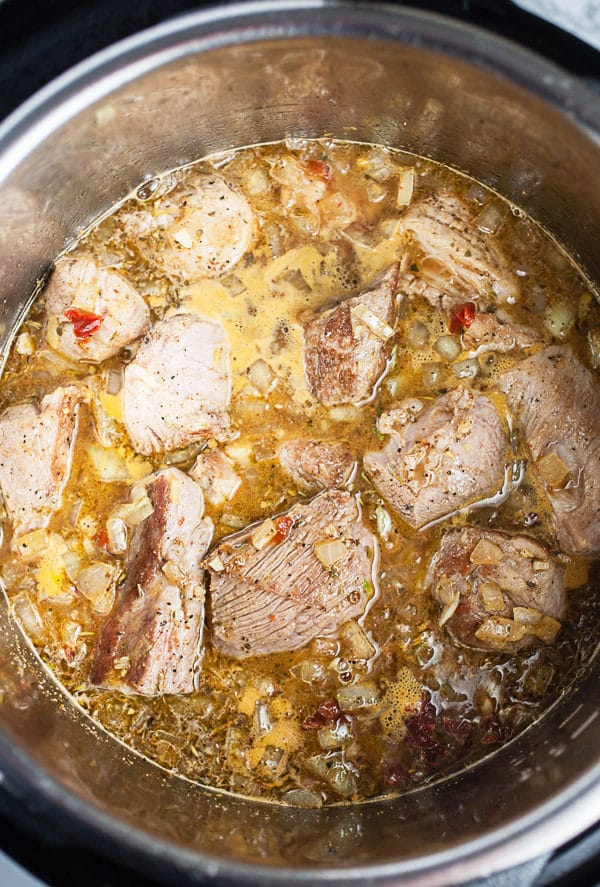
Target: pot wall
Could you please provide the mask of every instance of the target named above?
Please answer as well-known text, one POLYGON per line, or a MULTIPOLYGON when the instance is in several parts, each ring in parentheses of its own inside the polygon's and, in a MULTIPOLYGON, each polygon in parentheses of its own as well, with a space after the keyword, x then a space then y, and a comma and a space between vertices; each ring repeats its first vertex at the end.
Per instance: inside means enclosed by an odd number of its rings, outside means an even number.
MULTIPOLYGON (((600 113, 574 83, 521 51, 444 20, 408 12, 289 6, 282 18, 271 5, 262 11, 228 9, 215 25, 207 15, 190 16, 108 52, 47 90, 0 130, 0 332, 7 337, 37 278, 76 233, 146 177, 218 150, 290 137, 331 136, 383 143, 422 154, 467 172, 501 192, 543 224, 580 260, 592 279, 600 280, 600 258, 595 237, 600 211, 600 150, 591 129, 600 130, 600 113), (547 94, 561 110, 534 94, 547 94)), ((369 873, 393 884, 401 872, 415 883, 444 884, 514 863, 558 845, 595 820, 600 808, 600 730, 597 664, 543 721, 486 761, 459 776, 395 801, 304 811, 239 800, 200 789, 145 762, 93 726, 53 684, 4 611, 0 615, 0 678, 4 691, 0 725, 5 733, 0 760, 14 789, 37 800, 43 811, 59 808, 66 828, 78 828, 78 840, 114 845, 113 853, 133 853, 141 866, 268 882, 338 877, 344 883, 369 873)))

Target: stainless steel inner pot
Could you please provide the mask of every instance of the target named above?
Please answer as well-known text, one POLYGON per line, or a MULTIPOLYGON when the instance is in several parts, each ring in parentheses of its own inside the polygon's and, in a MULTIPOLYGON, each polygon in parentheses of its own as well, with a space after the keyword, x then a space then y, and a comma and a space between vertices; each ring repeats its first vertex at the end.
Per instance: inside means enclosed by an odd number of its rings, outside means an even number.
MULTIPOLYGON (((7 340, 37 278, 77 232, 147 176, 218 150, 291 137, 331 136, 386 144, 417 152, 467 172, 501 192, 551 231, 596 281, 600 281, 597 232, 600 209, 600 110, 598 100, 576 81, 539 58, 487 33, 432 15, 400 8, 315 2, 248 4, 188 15, 138 35, 92 58, 43 90, 0 127, 0 335, 7 340)), ((163 876, 278 884, 290 882, 446 884, 488 874, 558 846, 600 818, 600 737, 598 660, 588 667, 575 685, 542 720, 497 753, 460 775, 394 800, 316 810, 293 809, 217 794, 159 770, 95 727, 51 679, 12 622, 3 599, 0 609, 0 763, 8 788, 37 808, 41 819, 57 821, 79 841, 163 876)))

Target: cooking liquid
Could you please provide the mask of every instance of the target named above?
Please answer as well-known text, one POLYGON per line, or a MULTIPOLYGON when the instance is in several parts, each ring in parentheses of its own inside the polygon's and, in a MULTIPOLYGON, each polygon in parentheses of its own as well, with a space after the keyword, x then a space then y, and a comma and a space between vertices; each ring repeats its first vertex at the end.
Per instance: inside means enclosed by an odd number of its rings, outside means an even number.
MULTIPOLYGON (((197 689, 192 695, 149 698, 94 689, 86 683, 95 641, 105 616, 98 616, 60 569, 52 596, 41 586, 39 564, 25 564, 11 552, 7 521, 1 573, 10 599, 22 601, 25 592, 44 623, 31 637, 41 656, 80 705, 111 733, 156 763, 204 784, 250 796, 308 804, 356 800, 409 789, 442 776, 494 750, 537 719, 566 689, 593 653, 600 613, 585 560, 558 555, 566 565, 570 611, 554 644, 534 646, 516 655, 478 651, 457 646, 438 624, 439 609, 423 586, 429 563, 447 527, 468 524, 529 533, 556 550, 548 506, 527 467, 527 456, 514 434, 504 493, 415 532, 378 496, 359 466, 349 487, 361 496, 364 520, 380 541, 379 591, 362 622, 375 651, 369 660, 356 659, 345 641, 319 637, 301 650, 238 661, 215 653, 206 629, 197 689), (324 752, 316 730, 303 727, 306 718, 343 688, 366 680, 377 688, 377 703, 352 713, 352 734, 341 749, 324 752), (308 759, 329 754, 330 765, 351 774, 351 790, 340 793, 328 779, 317 774, 308 759)), ((598 309, 580 272, 547 234, 494 193, 442 166, 414 156, 358 144, 313 141, 250 148, 208 159, 144 185, 81 238, 73 252, 92 252, 102 263, 122 272, 147 299, 154 321, 175 309, 221 319, 231 342, 233 392, 231 413, 239 459, 236 470, 244 482, 234 500, 218 510, 206 503, 215 525, 214 544, 239 528, 285 510, 304 496, 279 466, 275 449, 282 439, 299 436, 346 439, 358 453, 383 446, 375 425, 378 414, 396 399, 411 395, 432 399, 459 383, 456 375, 432 348, 437 338, 448 333, 449 316, 418 297, 401 300, 392 363, 373 400, 359 407, 322 408, 310 395, 303 371, 301 314, 356 293, 392 262, 407 256, 408 241, 397 231, 397 177, 378 173, 377 151, 386 163, 416 170, 415 196, 447 188, 481 209, 482 225, 491 225, 520 280, 522 299, 508 310, 512 320, 546 333, 557 305, 572 307, 568 341, 583 363, 590 366, 587 331, 599 325, 598 309), (122 226, 123 217, 171 188, 173 196, 199 173, 216 171, 248 198, 262 229, 254 249, 225 278, 175 284, 144 260, 122 226), (288 198, 276 177, 282 157, 328 164, 338 193, 357 208, 357 218, 343 229, 325 220, 315 235, 310 210, 288 198), (259 357, 267 362, 278 379, 272 394, 262 395, 251 384, 247 370, 259 357), (414 321, 427 325, 427 344, 417 349, 408 345, 414 321)), ((72 472, 61 511, 53 516, 49 529, 59 533, 81 562, 116 560, 105 551, 102 534, 110 511, 128 498, 130 482, 168 463, 189 470, 202 446, 145 459, 133 453, 121 421, 120 395, 114 381, 136 347, 98 366, 70 363, 50 349, 45 339, 42 294, 21 327, 36 344, 32 355, 11 351, 0 387, 0 408, 40 396, 60 385, 83 379, 96 394, 96 409, 82 407, 72 472), (129 481, 100 481, 91 453, 101 443, 117 454, 129 481)), ((464 383, 489 394, 508 423, 504 401, 493 389, 497 375, 518 361, 520 354, 481 354, 479 376, 464 383)))

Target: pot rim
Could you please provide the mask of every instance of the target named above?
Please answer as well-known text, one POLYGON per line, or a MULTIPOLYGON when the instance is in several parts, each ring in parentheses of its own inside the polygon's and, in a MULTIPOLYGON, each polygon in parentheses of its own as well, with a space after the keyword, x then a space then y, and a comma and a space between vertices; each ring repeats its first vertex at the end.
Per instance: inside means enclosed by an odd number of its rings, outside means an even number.
MULTIPOLYGON (((600 145, 600 101, 581 81, 533 52, 481 28, 440 15, 411 8, 345 0, 262 0, 186 13, 120 41, 81 62, 45 86, 0 124, 0 183, 55 130, 117 88, 182 57, 216 48, 265 40, 307 36, 375 38, 397 40, 461 58, 511 80, 555 106, 600 145)), ((0 729, 0 767, 10 788, 25 801, 40 807, 40 796, 50 812, 58 809, 72 831, 85 843, 114 851, 116 844, 137 856, 142 865, 150 861, 154 870, 179 871, 194 879, 228 877, 249 883, 280 884, 284 879, 297 883, 359 882, 366 877, 390 884, 402 875, 403 883, 433 887, 484 876, 505 867, 509 850, 511 866, 556 848, 597 822, 600 806, 600 763, 532 812, 463 845, 409 860, 351 868, 312 867, 288 868, 233 862, 181 847, 175 843, 126 824, 97 807, 92 807, 48 774, 0 729)))

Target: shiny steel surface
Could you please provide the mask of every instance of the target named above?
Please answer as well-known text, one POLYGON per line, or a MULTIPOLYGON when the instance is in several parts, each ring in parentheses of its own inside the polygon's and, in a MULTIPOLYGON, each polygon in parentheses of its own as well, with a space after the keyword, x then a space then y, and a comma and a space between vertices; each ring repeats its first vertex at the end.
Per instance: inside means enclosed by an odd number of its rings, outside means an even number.
MULTIPOLYGON (((423 154, 467 172, 501 192, 543 224, 576 256, 593 281, 600 281, 597 235, 600 212, 600 113, 597 99, 573 78, 516 46, 455 22, 402 8, 308 2, 248 4, 188 15, 134 37, 90 59, 43 90, 0 126, 0 333, 6 340, 37 278, 77 232, 147 176, 218 150, 283 138, 324 135, 384 143, 423 154)), ((563 843, 600 818, 600 688, 598 659, 546 717, 492 757, 458 776, 395 800, 317 810, 297 810, 216 794, 168 774, 123 747, 92 724, 53 682, 14 626, 3 601, 0 610, 0 766, 9 787, 75 832, 79 842, 105 848, 167 878, 212 879, 267 884, 289 882, 439 885, 464 881, 515 864, 563 843)))

